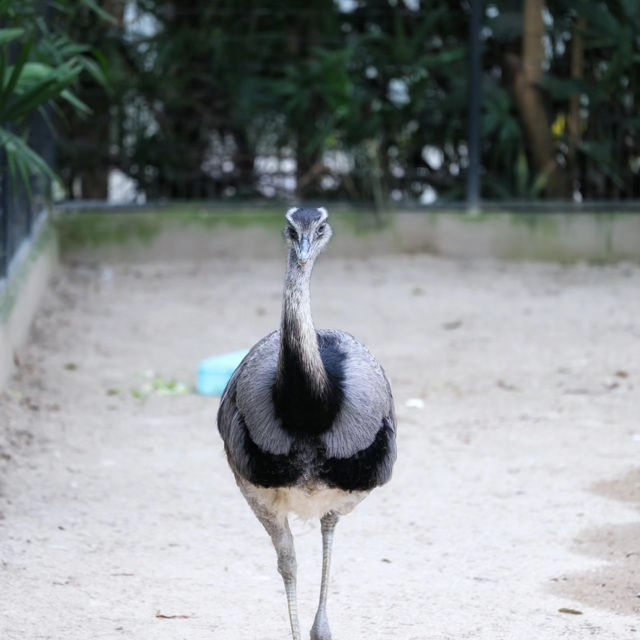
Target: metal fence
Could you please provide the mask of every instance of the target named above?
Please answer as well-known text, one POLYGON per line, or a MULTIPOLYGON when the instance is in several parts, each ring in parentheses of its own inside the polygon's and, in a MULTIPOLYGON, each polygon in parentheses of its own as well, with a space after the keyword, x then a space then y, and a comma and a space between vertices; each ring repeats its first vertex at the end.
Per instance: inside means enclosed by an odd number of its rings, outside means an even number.
MULTIPOLYGON (((20 176, 12 177, 8 169, 6 152, 3 148, 0 152, 0 282, 10 274, 14 261, 22 246, 30 241, 37 221, 43 214, 50 199, 51 185, 47 177, 39 176, 31 178, 28 190, 20 176)), ((42 156, 49 165, 53 166, 55 145, 53 134, 43 117, 36 113, 31 119, 29 141, 34 150, 42 156)))

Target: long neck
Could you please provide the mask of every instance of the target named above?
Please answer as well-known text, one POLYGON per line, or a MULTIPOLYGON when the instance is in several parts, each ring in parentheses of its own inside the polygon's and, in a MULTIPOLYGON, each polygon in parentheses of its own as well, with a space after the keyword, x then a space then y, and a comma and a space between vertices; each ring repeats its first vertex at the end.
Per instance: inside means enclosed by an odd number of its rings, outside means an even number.
POLYGON ((328 378, 320 355, 316 333, 311 316, 310 283, 312 264, 308 263, 305 267, 299 266, 294 250, 290 250, 286 269, 281 326, 281 341, 278 368, 278 383, 289 383, 295 380, 296 385, 304 381, 315 393, 321 395, 328 387, 328 378))

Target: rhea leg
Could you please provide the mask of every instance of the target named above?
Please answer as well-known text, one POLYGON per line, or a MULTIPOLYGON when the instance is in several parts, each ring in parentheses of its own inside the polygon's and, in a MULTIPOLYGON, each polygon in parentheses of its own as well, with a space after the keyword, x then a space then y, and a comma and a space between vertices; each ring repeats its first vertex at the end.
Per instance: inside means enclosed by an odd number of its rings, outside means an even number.
POLYGON ((284 526, 277 530, 275 534, 270 534, 277 553, 278 561, 278 570, 283 579, 287 600, 289 616, 293 640, 300 640, 300 633, 297 609, 296 578, 296 572, 297 566, 293 538, 287 521, 285 521, 284 526))
POLYGON ((336 513, 331 512, 322 517, 321 522, 321 528, 323 547, 323 554, 322 575, 319 604, 310 636, 312 640, 331 640, 331 634, 326 611, 326 605, 328 589, 332 546, 334 529, 339 517, 336 513))
POLYGON ((301 640, 297 610, 296 579, 296 571, 297 567, 293 537, 286 518, 283 522, 255 501, 248 498, 249 503, 255 514, 263 525, 270 536, 277 554, 278 564, 278 570, 283 579, 287 600, 292 636, 292 640, 301 640))

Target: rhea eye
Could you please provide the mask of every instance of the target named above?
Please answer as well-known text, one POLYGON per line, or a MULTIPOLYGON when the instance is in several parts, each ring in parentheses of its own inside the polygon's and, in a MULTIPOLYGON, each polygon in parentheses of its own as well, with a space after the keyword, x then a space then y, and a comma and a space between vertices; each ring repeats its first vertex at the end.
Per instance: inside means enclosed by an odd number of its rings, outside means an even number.
POLYGON ((326 224, 322 223, 324 224, 319 225, 317 229, 317 235, 321 235, 325 232, 326 228, 326 224))

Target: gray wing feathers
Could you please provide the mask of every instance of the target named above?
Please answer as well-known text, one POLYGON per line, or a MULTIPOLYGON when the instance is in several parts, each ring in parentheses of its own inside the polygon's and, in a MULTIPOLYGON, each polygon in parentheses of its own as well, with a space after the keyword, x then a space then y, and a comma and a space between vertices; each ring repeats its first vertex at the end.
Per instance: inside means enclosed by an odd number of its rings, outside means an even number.
MULTIPOLYGON (((226 388, 222 398, 218 415, 218 426, 230 456, 239 463, 245 454, 242 447, 245 427, 253 441, 263 451, 276 455, 289 454, 293 439, 282 427, 274 412, 272 389, 277 373, 277 364, 280 340, 279 331, 275 331, 264 338, 253 347, 235 371, 226 388)), ((320 334, 331 334, 344 355, 344 393, 343 404, 331 429, 320 436, 327 456, 331 458, 348 458, 369 447, 374 441, 385 420, 389 420, 395 432, 395 414, 390 385, 384 371, 367 348, 350 335, 340 331, 321 331, 320 334)))
POLYGON ((231 442, 233 435, 230 431, 246 426, 252 441, 263 451, 278 455, 287 454, 290 450, 292 439, 283 428, 274 414, 272 388, 276 378, 279 347, 279 332, 275 331, 268 335, 255 345, 243 360, 234 373, 221 400, 219 427, 224 440, 231 442), (239 421, 234 420, 235 412, 243 419, 239 421), (227 408, 226 404, 232 404, 233 408, 227 408))
POLYGON ((338 340, 338 344, 345 357, 344 367, 343 404, 331 430, 321 436, 326 449, 326 456, 336 458, 348 458, 365 449, 373 443, 378 432, 382 428, 385 417, 390 421, 395 432, 395 414, 390 384, 382 368, 365 346, 349 334, 339 331, 331 331, 332 336, 338 340))

